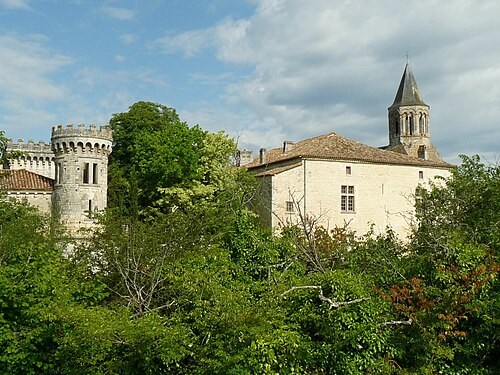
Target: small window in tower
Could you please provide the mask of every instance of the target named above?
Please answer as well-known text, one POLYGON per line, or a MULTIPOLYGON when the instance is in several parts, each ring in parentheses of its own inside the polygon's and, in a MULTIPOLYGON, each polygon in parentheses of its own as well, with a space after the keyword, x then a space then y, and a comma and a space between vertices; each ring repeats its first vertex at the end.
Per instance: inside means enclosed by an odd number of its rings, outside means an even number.
POLYGON ((97 163, 93 163, 93 167, 92 174, 93 184, 98 184, 98 165, 97 163))
POLYGON ((92 218, 92 200, 90 200, 89 199, 88 204, 89 218, 92 218))
POLYGON ((346 166, 346 175, 351 175, 351 166, 346 166))
POLYGON ((419 146, 418 151, 418 158, 425 159, 427 159, 426 150, 425 146, 424 145, 420 145, 422 146, 419 146))
POLYGON ((89 163, 84 163, 83 174, 83 182, 84 184, 88 184, 89 182, 89 163))
POLYGON ((423 179, 424 178, 424 174, 423 171, 419 171, 419 179, 423 179))
POLYGON ((58 163, 58 173, 59 171, 58 178, 58 183, 61 184, 63 180, 63 170, 62 163, 58 163))
POLYGON ((286 201, 286 213, 294 213, 295 208, 294 206, 294 202, 292 201, 286 201))

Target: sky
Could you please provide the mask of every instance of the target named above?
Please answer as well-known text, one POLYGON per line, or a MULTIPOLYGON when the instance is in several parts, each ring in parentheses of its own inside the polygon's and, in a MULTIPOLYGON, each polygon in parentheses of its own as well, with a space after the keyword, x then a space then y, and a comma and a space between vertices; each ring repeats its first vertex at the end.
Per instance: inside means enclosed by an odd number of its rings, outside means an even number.
POLYGON ((376 147, 388 144, 387 109, 392 103, 408 57, 422 97, 430 107, 430 129, 432 142, 446 161, 459 164, 459 154, 480 155, 484 161, 499 163, 500 156, 500 0, 428 0, 410 1, 388 0, 34 0, 0 0, 0 130, 15 141, 20 138, 49 141, 51 127, 60 124, 106 125, 114 113, 124 112, 137 101, 151 101, 175 108, 183 121, 212 132, 223 130, 237 140, 240 149, 277 148, 284 141, 296 141, 330 132, 376 147))

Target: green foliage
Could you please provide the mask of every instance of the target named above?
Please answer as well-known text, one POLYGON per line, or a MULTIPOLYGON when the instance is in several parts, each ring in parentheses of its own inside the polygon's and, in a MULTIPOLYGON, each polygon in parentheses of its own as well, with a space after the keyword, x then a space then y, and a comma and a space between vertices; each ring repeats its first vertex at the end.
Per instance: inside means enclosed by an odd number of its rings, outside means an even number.
POLYGON ((495 359, 498 355, 499 331, 498 301, 499 297, 498 273, 500 269, 498 258, 500 231, 500 166, 486 166, 481 164, 478 157, 463 157, 463 164, 454 171, 452 177, 441 186, 436 184, 430 191, 421 190, 417 198, 416 210, 419 226, 410 245, 405 268, 406 281, 394 285, 389 292, 381 294, 392 304, 398 318, 412 319, 416 324, 406 329, 398 339, 404 353, 399 362, 403 367, 425 372, 458 373, 497 373, 499 369, 495 359))
MULTIPOLYGON (((17 157, 24 155, 24 152, 20 151, 11 151, 7 152, 6 148, 8 139, 5 136, 4 131, 0 131, 0 166, 2 166, 5 161, 10 158, 17 157)), ((0 174, 1 172, 1 167, 0 169, 0 174)))
POLYGON ((174 208, 191 209, 194 204, 200 205, 207 201, 212 202, 231 180, 231 174, 229 170, 230 158, 235 152, 235 142, 222 132, 213 134, 204 131, 198 126, 189 127, 186 122, 181 122, 175 110, 159 104, 147 102, 138 102, 130 107, 128 112, 115 114, 110 122, 115 143, 110 160, 109 174, 110 178, 109 191, 110 207, 121 207, 133 215, 138 211, 143 214, 153 211, 168 212, 174 208))
POLYGON ((57 339, 65 324, 55 312, 58 306, 67 306, 72 298, 71 294, 73 281, 67 276, 65 264, 60 251, 49 236, 48 223, 46 219, 38 214, 35 209, 24 204, 12 202, 6 199, 0 199, 0 372, 12 374, 32 374, 50 370, 55 366, 52 357, 57 348, 57 339))
POLYGON ((154 103, 138 102, 125 113, 115 115, 112 120, 116 143, 110 167, 110 199, 114 208, 102 215, 90 236, 69 246, 50 229, 50 222, 31 207, 0 198, 0 373, 17 374, 404 374, 498 374, 499 315, 500 167, 482 165, 477 157, 466 158, 450 179, 419 193, 415 202, 419 225, 409 243, 400 243, 392 232, 355 237, 346 227, 327 231, 309 218, 304 218, 301 226, 281 228, 279 235, 257 225, 253 214, 245 208, 256 184, 254 177, 229 165, 235 144, 223 133, 211 134, 181 122, 174 110, 154 103))
POLYGON ((7 139, 4 135, 4 131, 0 131, 0 164, 4 165, 3 164, 7 139))
POLYGON ((110 184, 110 203, 111 207, 118 205, 123 195, 128 198, 124 202, 130 203, 137 199, 140 208, 144 209, 155 204, 160 197, 159 188, 181 186, 185 182, 200 178, 199 171, 199 164, 206 133, 196 126, 190 128, 185 122, 181 122, 175 110, 159 104, 147 102, 138 102, 131 106, 128 112, 115 114, 110 121, 110 125, 113 131, 114 147, 110 158, 109 177, 112 182, 116 178, 115 184, 110 184))

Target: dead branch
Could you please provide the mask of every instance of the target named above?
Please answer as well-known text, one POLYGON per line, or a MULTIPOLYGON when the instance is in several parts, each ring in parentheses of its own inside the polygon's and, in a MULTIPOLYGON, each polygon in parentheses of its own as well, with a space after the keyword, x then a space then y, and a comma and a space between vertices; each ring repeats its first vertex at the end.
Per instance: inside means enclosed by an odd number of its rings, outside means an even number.
POLYGON ((362 302, 371 299, 370 297, 360 298, 348 301, 340 302, 333 301, 329 298, 324 296, 323 291, 321 286, 317 286, 313 285, 314 286, 299 286, 293 287, 282 293, 281 296, 285 296, 291 292, 296 290, 307 289, 317 289, 319 292, 319 297, 321 301, 329 303, 329 309, 336 308, 343 306, 362 302))
POLYGON ((410 317, 410 319, 401 321, 390 321, 384 322, 379 324, 379 327, 385 327, 399 325, 410 325, 414 322, 413 321, 410 317))

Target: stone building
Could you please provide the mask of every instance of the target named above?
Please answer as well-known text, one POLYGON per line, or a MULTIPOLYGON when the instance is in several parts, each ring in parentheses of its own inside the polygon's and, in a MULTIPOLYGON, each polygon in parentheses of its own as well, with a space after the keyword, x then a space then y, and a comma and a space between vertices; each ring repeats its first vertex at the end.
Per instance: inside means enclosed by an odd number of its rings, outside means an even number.
POLYGON ((59 125, 53 128, 50 145, 43 142, 35 143, 31 141, 25 143, 21 140, 17 143, 7 142, 7 151, 22 151, 22 156, 7 160, 4 165, 0 179, 0 189, 5 190, 8 196, 18 199, 24 199, 29 203, 37 207, 43 212, 57 215, 63 225, 73 232, 91 226, 93 222, 92 215, 94 211, 106 208, 107 202, 107 183, 108 157, 112 149, 112 133, 108 127, 102 127, 98 129, 94 124, 87 128, 82 124, 76 127, 59 125))
POLYGON ((430 141, 429 106, 423 102, 410 68, 407 63, 393 104, 388 108, 389 128, 389 145, 381 148, 371 147, 343 137, 333 132, 294 143, 286 140, 281 147, 270 150, 261 149, 258 157, 246 165, 247 169, 255 174, 261 181, 259 192, 254 202, 255 209, 264 223, 272 227, 299 222, 303 217, 313 218, 320 224, 330 229, 347 226, 359 234, 364 234, 372 228, 377 232, 383 232, 389 227, 401 238, 407 237, 413 222, 413 197, 418 186, 427 186, 436 176, 448 177, 453 166, 443 161, 430 141))

